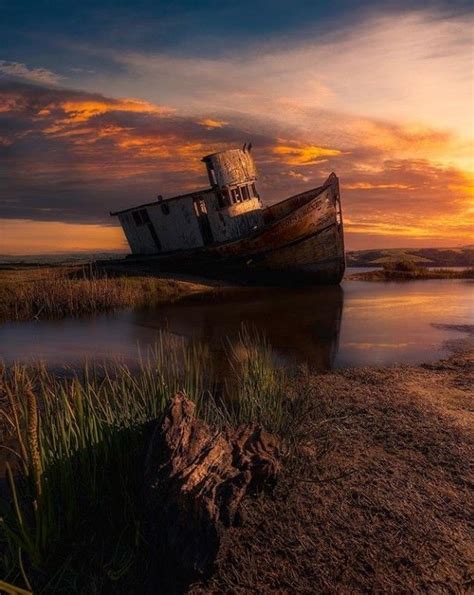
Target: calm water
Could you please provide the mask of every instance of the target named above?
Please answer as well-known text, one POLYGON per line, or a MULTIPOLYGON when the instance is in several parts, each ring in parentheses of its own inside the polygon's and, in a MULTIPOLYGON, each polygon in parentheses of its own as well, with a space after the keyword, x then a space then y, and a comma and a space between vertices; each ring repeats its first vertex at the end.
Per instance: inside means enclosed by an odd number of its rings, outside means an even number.
POLYGON ((86 360, 104 360, 118 357, 131 363, 137 360, 139 346, 142 352, 155 343, 161 330, 191 342, 198 341, 208 345, 218 359, 224 355, 226 342, 237 343, 242 323, 266 336, 274 349, 275 357, 283 365, 306 363, 319 370, 333 367, 429 361, 448 355, 453 346, 472 344, 474 319, 474 283, 466 280, 436 280, 395 283, 375 283, 345 280, 342 287, 322 288, 256 290, 249 288, 232 297, 210 299, 157 307, 128 310, 113 314, 72 320, 9 323, 0 325, 0 358, 5 362, 42 360, 51 367, 78 366, 86 360))

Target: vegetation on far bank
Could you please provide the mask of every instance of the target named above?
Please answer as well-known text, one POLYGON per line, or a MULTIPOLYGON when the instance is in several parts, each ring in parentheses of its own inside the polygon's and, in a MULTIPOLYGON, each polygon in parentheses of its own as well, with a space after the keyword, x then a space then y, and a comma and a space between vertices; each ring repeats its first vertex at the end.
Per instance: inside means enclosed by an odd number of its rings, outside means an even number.
POLYGON ((353 251, 348 251, 346 255, 347 266, 352 267, 362 267, 366 266, 373 267, 396 262, 401 260, 410 261, 420 266, 431 267, 474 267, 474 245, 466 246, 451 248, 427 248, 411 249, 407 248, 387 249, 377 249, 353 251))
POLYGON ((38 268, 7 268, 0 271, 0 321, 13 320, 30 320, 34 319, 72 317, 109 311, 119 308, 144 305, 151 305, 180 298, 184 296, 212 290, 212 286, 194 282, 155 276, 109 276, 101 271, 93 270, 89 267, 42 267, 38 268))
POLYGON ((384 281, 436 279, 474 279, 474 268, 469 268, 456 270, 448 269, 436 269, 421 267, 409 260, 399 260, 397 261, 384 263, 381 269, 348 275, 351 280, 378 281, 384 281))

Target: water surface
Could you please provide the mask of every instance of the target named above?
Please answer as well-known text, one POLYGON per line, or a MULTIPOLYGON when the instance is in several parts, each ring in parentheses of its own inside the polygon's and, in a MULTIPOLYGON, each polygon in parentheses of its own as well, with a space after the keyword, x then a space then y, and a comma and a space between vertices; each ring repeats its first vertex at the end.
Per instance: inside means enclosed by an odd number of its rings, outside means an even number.
POLYGON ((474 324, 474 282, 467 280, 436 280, 397 282, 366 282, 345 280, 342 287, 316 287, 300 289, 246 289, 226 298, 208 298, 149 308, 128 309, 111 314, 85 318, 50 321, 12 323, 0 324, 0 358, 6 363, 42 360, 50 367, 79 366, 86 360, 102 361, 118 357, 132 364, 137 361, 139 349, 143 351, 155 343, 163 331, 188 342, 194 341, 206 344, 218 361, 224 357, 229 344, 237 344, 243 324, 265 336, 273 347, 276 360, 283 365, 307 364, 314 369, 328 369, 333 367, 411 363, 434 360, 449 355, 453 344, 466 346, 473 338, 468 332, 474 324))

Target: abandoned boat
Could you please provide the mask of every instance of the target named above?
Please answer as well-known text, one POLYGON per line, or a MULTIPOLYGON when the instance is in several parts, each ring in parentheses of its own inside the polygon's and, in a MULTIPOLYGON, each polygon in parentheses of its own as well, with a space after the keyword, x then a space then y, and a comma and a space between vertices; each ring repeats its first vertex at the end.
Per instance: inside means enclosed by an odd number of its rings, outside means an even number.
POLYGON ((338 178, 333 172, 321 186, 288 198, 274 205, 264 207, 256 188, 256 168, 248 147, 244 145, 243 149, 232 149, 205 156, 202 161, 206 164, 210 188, 164 199, 160 196, 153 202, 111 213, 118 217, 132 252, 128 259, 133 261, 145 259, 159 270, 171 272, 189 272, 200 275, 269 278, 283 283, 298 280, 326 283, 339 283, 343 277, 345 266, 342 216, 338 178))

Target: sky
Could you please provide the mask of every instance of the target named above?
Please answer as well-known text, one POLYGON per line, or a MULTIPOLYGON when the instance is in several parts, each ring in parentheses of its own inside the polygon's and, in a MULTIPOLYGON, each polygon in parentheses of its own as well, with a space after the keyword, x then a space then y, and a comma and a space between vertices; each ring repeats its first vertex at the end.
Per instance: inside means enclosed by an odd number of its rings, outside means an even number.
POLYGON ((473 48, 474 12, 468 1, 367 1, 243 0, 236 2, 206 0, 93 2, 0 0, 0 254, 27 254, 81 250, 124 250, 126 246, 123 234, 108 212, 207 186, 207 178, 200 159, 204 155, 251 141, 259 175, 258 187, 265 205, 321 184, 332 170, 340 177, 347 249, 460 246, 474 243, 473 48))

